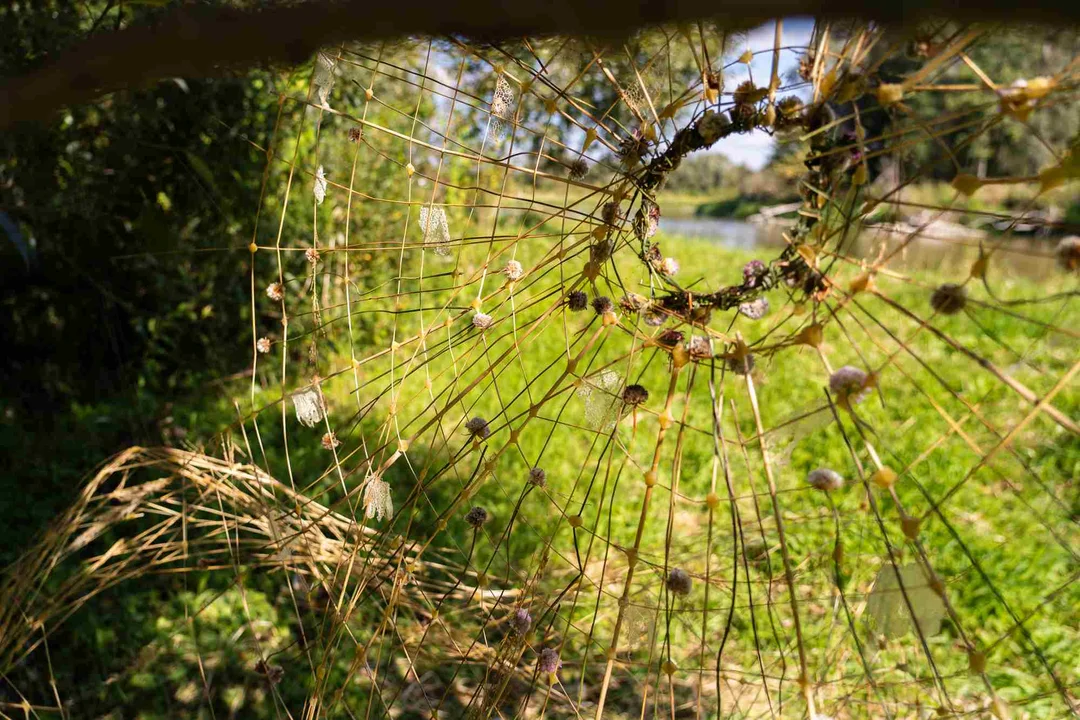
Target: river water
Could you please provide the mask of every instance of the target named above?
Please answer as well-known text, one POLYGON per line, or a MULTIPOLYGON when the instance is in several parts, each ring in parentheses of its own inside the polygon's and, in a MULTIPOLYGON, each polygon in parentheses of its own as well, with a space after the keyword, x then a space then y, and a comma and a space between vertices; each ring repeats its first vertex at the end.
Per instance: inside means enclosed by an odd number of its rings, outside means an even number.
MULTIPOLYGON (((781 223, 755 224, 733 219, 694 217, 665 217, 661 222, 660 229, 669 234, 710 239, 726 247, 739 250, 778 249, 786 245, 782 234, 787 226, 781 223)), ((976 237, 944 237, 928 232, 916 236, 887 264, 890 268, 905 272, 934 271, 949 275, 966 270, 977 257, 980 239, 976 237)), ((998 236, 987 236, 982 239, 987 247, 998 247, 991 262, 991 277, 1019 276, 1037 278, 1056 272, 1053 252, 1056 240, 1041 238, 1005 238, 998 236)), ((878 229, 867 229, 851 242, 844 254, 852 258, 865 258, 872 262, 881 252, 886 256, 905 243, 907 236, 878 229)))

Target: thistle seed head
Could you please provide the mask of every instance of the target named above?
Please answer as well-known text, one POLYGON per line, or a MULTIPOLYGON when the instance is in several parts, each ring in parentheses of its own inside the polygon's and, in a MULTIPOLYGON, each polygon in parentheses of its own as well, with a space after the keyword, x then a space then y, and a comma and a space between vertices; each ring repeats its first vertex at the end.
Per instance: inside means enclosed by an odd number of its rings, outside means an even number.
POLYGON ((1068 272, 1076 272, 1080 271, 1080 236, 1073 235, 1062 239, 1058 244, 1055 251, 1056 259, 1060 267, 1068 272))
POLYGON ((488 512, 483 506, 473 506, 466 514, 465 519, 468 524, 475 529, 478 529, 486 523, 488 519, 488 512))
POLYGON ((701 118, 695 127, 705 146, 711 146, 727 133, 730 123, 726 117, 721 113, 709 109, 701 118))
POLYGON ((271 300, 280 301, 284 299, 284 287, 282 283, 278 282, 274 282, 269 285, 266 290, 266 294, 271 300))
POLYGON ((687 349, 691 357, 699 360, 712 358, 713 354, 710 340, 706 337, 702 336, 693 336, 688 344, 687 349))
POLYGON ((509 260, 502 271, 509 281, 516 281, 521 279, 524 275, 524 269, 520 262, 513 260, 509 260))
POLYGON ((809 485, 818 490, 828 492, 838 490, 843 487, 844 482, 842 476, 831 469, 825 468, 819 468, 808 473, 806 480, 809 485))
POLYGON ((738 307, 739 313, 751 320, 756 320, 760 319, 766 315, 770 308, 769 302, 766 298, 762 297, 754 300, 742 303, 738 307))
POLYGON ((667 316, 664 312, 657 310, 650 310, 645 314, 644 319, 645 324, 652 327, 660 327, 666 322, 667 316))
POLYGON ((267 337, 262 337, 257 340, 256 347, 257 351, 262 354, 270 353, 271 347, 271 340, 267 337))
POLYGON ((623 400, 627 405, 636 406, 642 404, 648 400, 649 394, 647 389, 641 385, 637 384, 632 384, 625 387, 623 394, 623 400))
POLYGON ((755 358, 753 354, 748 354, 742 357, 731 356, 727 358, 726 363, 729 370, 737 375, 744 376, 753 370, 755 366, 755 358))
POLYGON ((487 420, 480 416, 474 416, 465 423, 465 428, 473 437, 481 440, 486 439, 490 436, 491 432, 489 424, 487 420))
POLYGON ((471 322, 473 327, 480 330, 485 330, 489 328, 493 325, 493 318, 489 315, 478 312, 472 316, 471 322))
POLYGON ((679 568, 672 568, 669 573, 666 580, 666 585, 669 591, 674 595, 685 596, 689 594, 692 588, 692 579, 686 571, 679 568))
POLYGON ((526 608, 517 608, 511 616, 510 620, 510 624, 514 632, 520 635, 524 635, 531 629, 532 623, 532 617, 526 608))
POLYGON ((532 467, 529 472, 529 483, 542 488, 546 483, 546 471, 539 467, 532 467))
POLYGON ((768 270, 766 265, 763 261, 755 259, 748 262, 744 267, 742 271, 745 285, 749 287, 756 287, 767 273, 768 270))
POLYGON ((597 296, 592 302, 592 307, 598 316, 614 311, 614 305, 611 299, 606 296, 597 296))
POLYGON ((931 296, 930 302, 931 306, 936 312, 947 315, 957 314, 964 309, 967 300, 965 288, 961 285, 946 283, 935 289, 931 296))
POLYGON ((637 293, 626 293, 619 302, 621 308, 628 313, 634 313, 639 312, 645 309, 649 306, 649 299, 637 293))
POLYGON ((861 369, 851 366, 843 366, 832 373, 829 379, 829 390, 837 396, 841 404, 848 403, 859 403, 864 399, 868 389, 868 374, 861 369))
POLYGON ((656 339, 657 344, 669 348, 673 348, 684 340, 684 334, 681 332, 673 329, 669 329, 660 333, 656 339))
POLYGON ((556 672, 561 667, 561 663, 558 652, 553 648, 545 648, 539 653, 537 667, 539 672, 548 674, 556 672))

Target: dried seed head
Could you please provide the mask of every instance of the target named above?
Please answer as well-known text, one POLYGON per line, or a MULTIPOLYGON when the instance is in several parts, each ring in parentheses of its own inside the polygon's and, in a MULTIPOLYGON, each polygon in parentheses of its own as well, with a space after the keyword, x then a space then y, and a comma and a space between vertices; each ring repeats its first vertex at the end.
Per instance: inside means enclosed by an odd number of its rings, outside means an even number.
POLYGON ((807 476, 806 480, 809 485, 815 489, 828 492, 829 491, 839 490, 843 485, 843 477, 836 472, 827 468, 819 468, 810 472, 807 476))
POLYGON ((552 648, 545 648, 539 653, 537 667, 539 672, 548 674, 556 672, 561 667, 561 663, 558 652, 552 648))
POLYGON ((634 293, 626 293, 620 301, 620 306, 626 313, 640 312, 649 306, 649 300, 640 294, 634 293))
POLYGON ((650 310, 645 314, 644 319, 645 324, 652 327, 658 327, 664 324, 668 318, 667 314, 659 310, 650 310))
POLYGON ((768 300, 763 297, 754 300, 742 303, 738 307, 739 313, 752 320, 756 320, 760 319, 766 315, 770 308, 768 300))
POLYGON ((766 265, 763 261, 755 259, 748 262, 744 267, 742 271, 745 285, 749 287, 756 287, 767 273, 768 269, 766 265))
POLYGON ((616 201, 612 201, 607 203, 603 206, 601 216, 604 222, 609 225, 615 225, 620 218, 621 214, 620 204, 616 201))
POLYGON ((607 237, 593 244, 590 248, 590 263, 593 268, 598 268, 611 259, 614 248, 614 244, 612 240, 607 237))
POLYGON ((626 404, 634 406, 640 405, 648 400, 649 394, 647 389, 641 385, 637 384, 632 384, 625 387, 623 394, 623 400, 626 404))
POLYGON ((597 296, 592 302, 592 307, 596 313, 596 314, 601 315, 614 311, 614 304, 610 298, 606 296, 597 296))
POLYGON ((285 675, 282 666, 269 664, 264 660, 260 660, 255 667, 256 672, 264 676, 270 685, 278 685, 285 675))
POLYGON ((266 294, 271 300, 280 301, 284 299, 284 287, 282 283, 278 282, 274 282, 267 287, 266 294))
POLYGON ((340 446, 341 442, 337 439, 336 434, 332 431, 331 431, 324 434, 321 440, 322 447, 327 450, 332 450, 340 446))
POLYGON ((733 100, 738 105, 742 105, 758 101, 757 96, 761 93, 752 81, 748 80, 739 84, 736 88, 733 94, 733 100))
POLYGON ((678 261, 671 257, 665 257, 661 262, 658 269, 660 273, 666 276, 671 277, 677 274, 680 268, 678 261))
POLYGON ((478 312, 472 316, 471 321, 473 327, 480 330, 485 330, 489 328, 493 325, 493 318, 489 315, 478 312))
POLYGON ((524 275, 524 269, 520 262, 515 260, 509 260, 502 271, 509 281, 516 281, 521 279, 524 275))
POLYGON ((695 126, 697 132, 706 147, 711 146, 727 133, 730 125, 728 119, 721 113, 709 109, 701 118, 695 126))
POLYGON ((967 300, 965 288, 961 285, 946 283, 935 289, 931 296, 930 304, 935 311, 946 315, 952 315, 958 313, 964 309, 967 300))
POLYGON ((661 346, 670 348, 674 347, 682 342, 684 338, 684 334, 682 332, 672 329, 662 331, 657 337, 656 342, 661 346))
POLYGON ((751 353, 741 357, 729 356, 726 362, 728 369, 735 374, 743 376, 754 370, 755 364, 755 357, 751 353))
POLYGON ((666 583, 668 590, 673 594, 681 596, 685 596, 690 593, 692 586, 692 579, 686 571, 679 568, 672 568, 667 576, 666 583))
POLYGON ((489 424, 487 420, 481 416, 476 416, 466 421, 464 428, 475 438, 482 439, 486 439, 490 436, 491 432, 489 424))
POLYGON ((576 290, 570 292, 567 296, 567 305, 570 310, 576 312, 584 310, 588 304, 588 295, 583 291, 576 290))
POLYGON ((620 143, 617 153, 620 158, 628 167, 632 167, 636 166, 647 152, 649 145, 649 141, 644 132, 639 128, 635 128, 629 136, 623 139, 620 143))
POLYGON ((687 345, 687 349, 691 357, 697 359, 708 359, 713 356, 711 342, 708 337, 700 336, 693 336, 687 345))
POLYGON ((526 608, 518 608, 512 614, 510 620, 510 624, 514 632, 520 635, 524 635, 531 629, 532 623, 532 617, 526 608))
POLYGON ((259 353, 265 354, 270 352, 271 346, 271 340, 267 337, 262 337, 257 340, 256 348, 259 353))
POLYGON ((1055 251, 1056 259, 1060 267, 1069 272, 1075 272, 1080 271, 1080 236, 1070 236, 1062 239, 1058 244, 1055 251))
POLYGON ((362 138, 362 129, 359 127, 354 127, 349 129, 348 134, 348 140, 353 143, 359 143, 362 138))
POLYGON ((577 181, 584 179, 587 175, 589 171, 589 164, 583 159, 578 159, 569 165, 568 175, 570 179, 577 181))
POLYGON ((829 388, 838 398, 841 404, 848 403, 859 403, 864 399, 869 389, 868 377, 867 373, 860 369, 852 366, 843 366, 832 373, 829 379, 829 388))
POLYGON ((488 521, 488 512, 483 506, 474 506, 469 510, 465 516, 465 519, 468 524, 475 529, 478 529, 488 521))
POLYGON ((546 474, 545 470, 539 467, 532 467, 529 472, 529 483, 536 486, 543 487, 546 483, 546 474))
POLYGON ((790 123, 799 119, 803 109, 803 105, 801 99, 796 96, 787 96, 779 101, 776 106, 779 114, 779 118, 782 124, 790 123))
POLYGON ((318 251, 314 248, 309 248, 305 250, 305 257, 308 262, 313 265, 317 264, 319 257, 318 251))

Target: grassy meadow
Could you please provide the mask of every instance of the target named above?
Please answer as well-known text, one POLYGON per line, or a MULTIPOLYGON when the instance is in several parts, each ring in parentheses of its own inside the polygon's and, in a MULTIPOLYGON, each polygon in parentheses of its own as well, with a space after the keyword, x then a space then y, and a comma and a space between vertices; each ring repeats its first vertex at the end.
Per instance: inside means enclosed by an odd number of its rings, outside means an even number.
MULTIPOLYGON (((447 522, 438 544, 469 570, 461 582, 504 589, 506 608, 523 604, 541 621, 521 662, 527 669, 541 646, 561 646, 563 690, 571 695, 595 693, 629 573, 628 548, 637 548, 608 703, 631 718, 642 685, 654 685, 653 702, 701 703, 756 715, 773 702, 799 702, 794 632, 775 511, 779 510, 800 605, 803 640, 821 711, 862 718, 876 699, 907 697, 913 679, 936 692, 925 654, 912 631, 878 648, 862 605, 878 571, 893 558, 903 566, 921 552, 945 584, 952 614, 926 643, 955 708, 985 705, 986 687, 968 671, 966 642, 987 650, 987 676, 1003 701, 1021 700, 1029 717, 1052 717, 1060 700, 1029 647, 1032 641, 1064 680, 1076 682, 1075 626, 1038 621, 1038 617, 1075 618, 1076 523, 1080 442, 1020 396, 979 362, 988 363, 1041 397, 1055 391, 1054 406, 1069 418, 1078 416, 1075 383, 1054 387, 1075 361, 1076 306, 1068 300, 1001 308, 998 303, 1068 288, 1073 278, 1058 274, 1036 281, 1010 275, 1007 252, 991 257, 991 297, 973 280, 965 313, 933 316, 928 297, 938 282, 964 280, 966 263, 913 279, 887 271, 876 275, 877 292, 847 297, 839 290, 815 310, 794 307, 776 290, 764 320, 714 316, 715 348, 740 334, 750 344, 788 336, 815 319, 826 327, 821 351, 795 344, 758 356, 750 378, 760 411, 760 436, 745 378, 705 361, 691 363, 673 376, 669 355, 645 342, 655 330, 617 308, 620 323, 605 327, 591 309, 573 314, 560 304, 587 255, 587 245, 566 243, 564 263, 554 262, 560 248, 531 241, 508 248, 529 272, 512 289, 499 274, 452 288, 451 277, 478 279, 482 267, 501 268, 511 255, 490 256, 487 245, 466 248, 456 260, 406 256, 404 277, 398 293, 409 293, 398 314, 377 314, 348 348, 339 329, 319 348, 330 424, 344 445, 338 450, 344 481, 319 439, 326 428, 302 429, 287 410, 288 464, 276 404, 281 398, 276 347, 255 398, 267 470, 323 502, 345 508, 342 486, 355 490, 365 478, 361 445, 381 462, 407 438, 409 450, 387 472, 397 512, 392 521, 366 521, 422 544, 440 520, 447 522), (845 364, 879 373, 878 389, 837 423, 825 400, 829 371, 845 364), (805 474, 816 467, 832 467, 846 478, 844 488, 827 496, 808 487, 805 474), (731 486, 713 455, 710 378, 719 408, 731 486), (899 474, 895 497, 869 483, 874 454, 899 474), (833 682, 867 669, 875 681, 856 696, 835 696, 833 682), (726 629, 733 591, 736 600, 716 698, 712 650, 726 629), (689 597, 665 593, 664 577, 677 566, 695 578, 689 597), (615 398, 627 382, 641 383, 651 397, 634 412, 615 398), (477 295, 496 323, 483 333, 472 328, 470 304, 477 295), (647 480, 666 404, 675 423, 664 433, 652 491, 647 480), (463 423, 476 415, 487 419, 493 434, 483 443, 472 441, 463 423), (902 533, 900 509, 923 519, 917 547, 902 533), (475 537, 463 516, 476 503, 492 518, 475 537), (527 483, 532 466, 546 471, 544 488, 527 483), (670 687, 660 669, 669 658, 678 667, 670 687), (1019 557, 1012 551, 1018 541, 1038 548, 1019 557), (765 672, 773 697, 754 689, 765 672), (844 549, 839 567, 833 559, 838 538, 844 549), (762 447, 776 488, 770 493, 762 447), (1015 626, 1029 616, 1028 639, 1015 626), (425 349, 415 339, 427 327, 425 349)), ((748 255, 703 239, 659 236, 660 245, 683 264, 679 279, 697 292, 739 282, 748 255)), ((621 285, 631 289, 641 271, 632 257, 617 267, 621 285)), ((505 614, 479 602, 497 638, 505 614)), ((862 271, 852 264, 837 273, 840 288, 862 271)), ((602 274, 588 294, 615 292, 602 274)), ((362 300, 353 307, 357 325, 366 310, 362 300)), ((451 610, 477 620, 477 607, 451 610)))

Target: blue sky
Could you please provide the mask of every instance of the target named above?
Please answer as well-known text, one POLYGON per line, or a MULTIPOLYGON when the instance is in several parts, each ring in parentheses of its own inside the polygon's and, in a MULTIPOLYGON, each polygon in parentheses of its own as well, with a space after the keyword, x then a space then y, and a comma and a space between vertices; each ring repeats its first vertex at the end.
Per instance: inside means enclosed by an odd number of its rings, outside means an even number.
MULTIPOLYGON (((770 77, 775 25, 771 22, 749 31, 745 44, 733 43, 730 55, 725 58, 725 64, 732 62, 748 48, 756 53, 749 67, 739 64, 730 67, 724 74, 724 92, 730 92, 740 83, 752 76, 758 86, 766 86, 770 77)), ((745 135, 735 135, 720 141, 710 151, 722 153, 736 162, 754 169, 760 169, 768 159, 774 140, 764 132, 756 131, 745 135)), ((796 17, 783 20, 783 46, 804 46, 809 42, 813 27, 812 18, 796 17)), ((781 78, 798 65, 802 50, 786 50, 781 53, 779 67, 781 78)))

